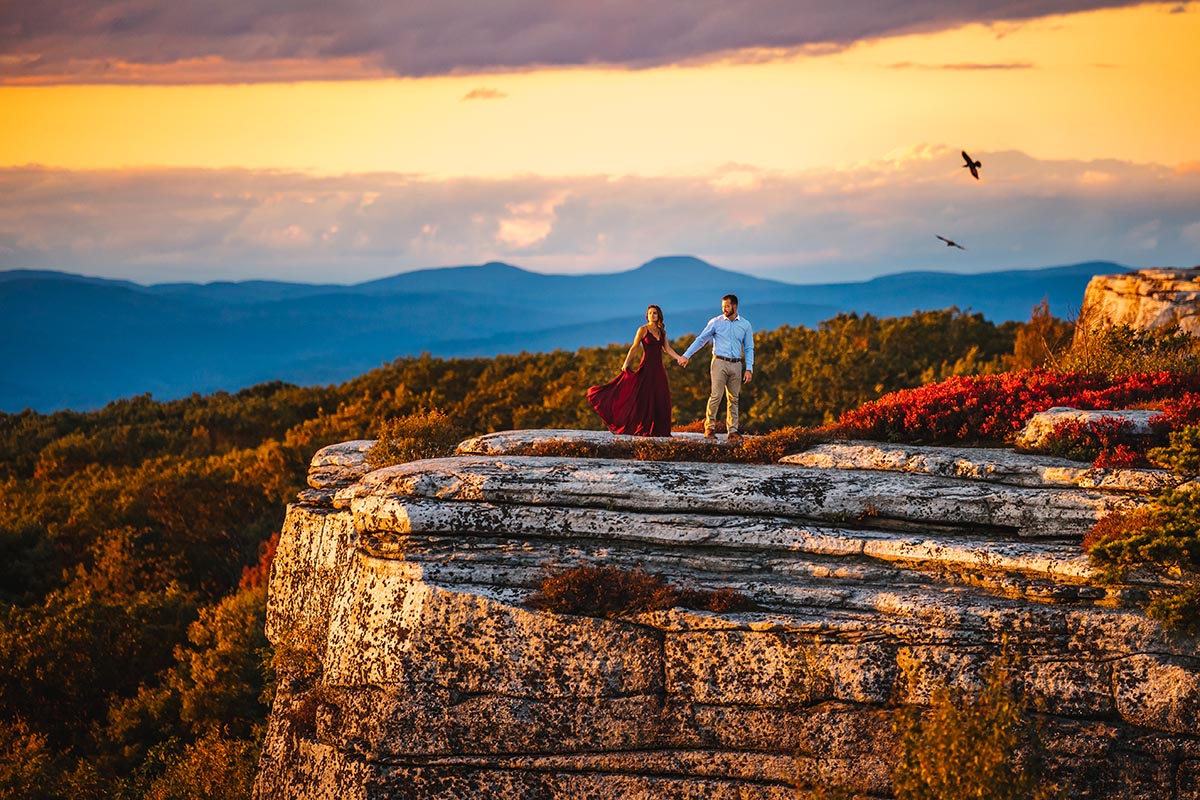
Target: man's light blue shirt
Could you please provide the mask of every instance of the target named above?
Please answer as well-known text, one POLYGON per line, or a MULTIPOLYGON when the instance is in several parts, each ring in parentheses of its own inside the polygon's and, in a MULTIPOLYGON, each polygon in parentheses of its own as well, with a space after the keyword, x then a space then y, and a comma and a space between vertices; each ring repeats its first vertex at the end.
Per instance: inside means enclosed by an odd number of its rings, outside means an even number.
POLYGON ((753 333, 750 323, 740 315, 731 321, 722 314, 711 319, 701 333, 682 355, 689 359, 709 341, 713 341, 713 351, 715 355, 727 358, 744 360, 745 370, 752 371, 754 354, 753 333))

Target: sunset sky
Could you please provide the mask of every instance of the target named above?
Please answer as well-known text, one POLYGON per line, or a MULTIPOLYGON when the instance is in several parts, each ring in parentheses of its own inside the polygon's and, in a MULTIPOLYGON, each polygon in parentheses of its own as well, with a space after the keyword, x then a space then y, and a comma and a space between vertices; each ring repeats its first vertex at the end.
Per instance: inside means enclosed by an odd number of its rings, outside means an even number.
POLYGON ((1107 260, 1135 266, 1200 265, 1200 3, 1128 4, 1076 0, 792 2, 788 0, 558 0, 520 0, 384 3, 370 0, 195 2, 48 0, 0 6, 0 269, 53 269, 143 282, 259 279, 351 283, 414 269, 500 260, 540 272, 604 272, 630 269, 658 255, 691 254, 726 268, 794 282, 834 282, 911 269, 975 272, 1107 260), (984 163, 977 182, 961 166, 963 148, 984 163), (963 243, 967 250, 945 248, 936 233, 963 243))

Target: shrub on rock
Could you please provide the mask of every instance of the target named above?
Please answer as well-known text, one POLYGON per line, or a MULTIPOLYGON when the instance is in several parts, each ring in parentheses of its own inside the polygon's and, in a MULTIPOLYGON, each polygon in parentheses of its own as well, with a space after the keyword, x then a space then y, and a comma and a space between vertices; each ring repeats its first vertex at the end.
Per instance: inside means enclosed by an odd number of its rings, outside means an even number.
POLYGON ((455 420, 437 409, 432 409, 385 420, 379 426, 376 443, 367 454, 367 463, 372 469, 422 459, 443 457, 453 455, 459 442, 465 437, 465 433, 455 420))
POLYGON ((625 569, 614 566, 581 565, 576 567, 550 571, 541 581, 538 590, 526 601, 531 607, 556 613, 612 618, 635 613, 668 609, 679 606, 718 613, 731 613, 754 610, 757 606, 748 598, 729 588, 714 591, 678 587, 668 582, 663 576, 638 569, 625 569))

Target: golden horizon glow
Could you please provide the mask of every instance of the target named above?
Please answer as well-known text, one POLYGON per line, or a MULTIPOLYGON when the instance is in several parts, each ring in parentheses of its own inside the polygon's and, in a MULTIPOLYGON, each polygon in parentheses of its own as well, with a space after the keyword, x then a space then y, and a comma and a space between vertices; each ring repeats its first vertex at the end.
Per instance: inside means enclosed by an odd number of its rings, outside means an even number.
POLYGON ((227 85, 83 85, 0 87, 6 124, 0 132, 0 166, 39 165, 70 169, 181 167, 297 170, 317 174, 397 172, 435 177, 541 175, 641 175, 702 174, 736 163, 752 169, 793 172, 873 160, 931 143, 986 152, 1017 149, 1040 159, 1113 159, 1180 166, 1198 161, 1193 132, 1200 123, 1200 61, 1193 52, 1200 35, 1200 12, 1170 13, 1168 5, 1147 5, 875 40, 829 55, 801 55, 753 63, 746 53, 723 61, 639 70, 580 68, 411 79, 383 79, 227 85))

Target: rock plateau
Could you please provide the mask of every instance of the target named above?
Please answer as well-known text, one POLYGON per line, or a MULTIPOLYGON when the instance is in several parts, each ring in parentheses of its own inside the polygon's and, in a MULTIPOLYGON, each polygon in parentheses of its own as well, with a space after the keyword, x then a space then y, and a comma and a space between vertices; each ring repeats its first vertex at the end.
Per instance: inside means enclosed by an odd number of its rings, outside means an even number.
POLYGON ((936 686, 978 689, 986 666, 1005 648, 1041 727, 1048 771, 1074 797, 1200 799, 1200 645, 1150 622, 1133 603, 1155 580, 1136 575, 1120 586, 1101 582, 1080 550, 1080 537, 1099 517, 1144 503, 1147 492, 1180 480, 1157 471, 1100 472, 1078 463, 1005 451, 908 447, 862 442, 830 442, 768 466, 518 456, 512 448, 539 438, 608 438, 596 433, 516 432, 466 441, 457 456, 367 471, 364 441, 328 447, 313 458, 308 488, 288 511, 271 578, 267 626, 281 672, 255 790, 256 798, 793 798, 799 787, 820 787, 872 798, 891 798, 895 709, 925 706, 936 686), (677 609, 606 619, 535 611, 524 603, 550 565, 635 566, 697 588, 731 588, 753 599, 761 610, 730 615, 677 609))

